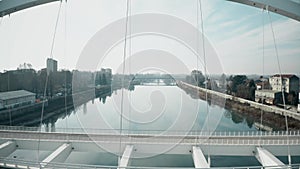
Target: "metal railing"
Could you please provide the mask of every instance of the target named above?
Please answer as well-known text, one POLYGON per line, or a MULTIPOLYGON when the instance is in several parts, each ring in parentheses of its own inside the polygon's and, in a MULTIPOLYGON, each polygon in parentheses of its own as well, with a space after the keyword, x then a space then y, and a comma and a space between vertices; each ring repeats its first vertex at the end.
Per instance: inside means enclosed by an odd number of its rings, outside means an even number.
MULTIPOLYGON (((178 130, 132 130, 122 129, 122 135, 133 135, 156 136, 191 136, 198 137, 196 136, 211 137, 258 137, 262 136, 264 137, 271 136, 269 137, 276 136, 300 136, 300 131, 274 131, 270 132, 264 131, 215 131, 211 132, 199 130, 192 130, 188 131, 178 130)), ((39 127, 35 127, 15 126, 6 126, 0 125, 0 131, 14 131, 31 132, 54 133, 77 134, 92 134, 115 135, 120 135, 120 129, 107 129, 87 128, 55 128, 55 131, 44 131, 46 130, 39 127)))
MULTIPOLYGON (((80 164, 61 163, 57 163, 51 162, 46 164, 41 162, 26 160, 16 159, 6 158, 0 157, 0 166, 4 167, 19 168, 25 168, 40 169, 47 168, 64 169, 68 168, 68 169, 72 168, 73 169, 115 169, 119 167, 117 166, 96 165, 80 164)), ((291 164, 293 165, 273 166, 264 166, 266 167, 258 166, 240 166, 230 167, 211 167, 212 169, 216 168, 221 169, 261 169, 266 168, 270 169, 274 168, 279 169, 298 169, 300 168, 300 164, 291 164)), ((130 166, 126 167, 120 167, 123 169, 174 169, 194 169, 194 167, 153 167, 133 166, 130 166)))
MULTIPOLYGON (((264 145, 284 145, 282 146, 291 145, 300 145, 299 139, 266 139, 262 140, 256 139, 225 139, 227 138, 221 139, 218 138, 214 139, 202 139, 188 138, 190 139, 184 138, 172 138, 150 137, 146 138, 136 137, 127 137, 122 139, 122 144, 140 144, 147 143, 155 144, 159 144, 190 145, 245 145, 243 146, 252 145, 257 145, 255 146, 264 145)), ((41 135, 43 136, 35 135, 34 137, 31 135, 23 135, 19 138, 22 140, 34 140, 53 141, 57 141, 61 142, 65 141, 72 142, 91 142, 104 143, 119 144, 119 140, 120 140, 118 136, 114 137, 97 137, 89 135, 85 137, 81 135, 58 135, 60 136, 54 135, 41 135)), ((16 139, 15 135, 7 134, 1 135, 2 138, 17 140, 16 139)))
POLYGON ((39 140, 50 141, 57 141, 62 142, 66 141, 71 142, 94 142, 111 143, 118 144, 120 140, 120 137, 122 137, 122 144, 135 143, 137 144, 142 143, 160 144, 189 145, 253 145, 300 145, 300 136, 289 136, 289 140, 285 135, 259 136, 260 135, 252 136, 253 135, 247 136, 245 135, 232 137, 232 135, 228 136, 220 135, 222 136, 212 136, 192 135, 186 136, 180 135, 176 136, 174 135, 170 136, 160 135, 150 135, 148 136, 136 134, 132 135, 128 135, 124 134, 120 135, 116 134, 104 134, 106 135, 98 134, 80 134, 58 133, 50 133, 28 132, 0 132, 0 136, 2 139, 23 140, 30 140, 35 141, 39 140))

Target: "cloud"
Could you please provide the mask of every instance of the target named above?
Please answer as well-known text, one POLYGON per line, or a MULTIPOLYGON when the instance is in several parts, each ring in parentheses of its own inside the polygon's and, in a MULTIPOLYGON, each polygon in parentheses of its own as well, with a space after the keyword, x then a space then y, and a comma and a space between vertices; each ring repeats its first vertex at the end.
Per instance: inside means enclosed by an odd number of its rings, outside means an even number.
MULTIPOLYGON (((226 72, 231 73, 260 73, 262 69, 262 56, 263 48, 262 39, 264 33, 265 41, 265 58, 269 59, 267 63, 276 63, 276 54, 274 47, 273 35, 271 31, 271 23, 267 23, 264 27, 265 32, 263 33, 263 26, 262 24, 256 27, 252 26, 253 17, 257 16, 261 21, 262 19, 256 14, 250 14, 245 17, 238 20, 225 20, 219 23, 215 23, 214 27, 218 27, 219 31, 212 35, 215 47, 219 54, 226 72), (230 26, 230 29, 226 28, 230 26)), ((294 36, 300 34, 300 26, 299 22, 286 18, 273 21, 273 27, 275 35, 275 39, 280 60, 286 60, 281 63, 282 71, 297 71, 297 67, 290 67, 299 60, 295 57, 300 55, 300 45, 300 40, 298 36, 294 36)), ((277 64, 272 64, 273 67, 268 66, 267 72, 270 73, 278 72, 278 68, 277 64)), ((264 19, 267 20, 267 15, 264 19)))
MULTIPOLYGON (((262 66, 261 59, 262 61, 262 11, 258 9, 236 3, 232 3, 222 0, 206 1, 202 0, 202 5, 204 20, 204 33, 215 48, 218 54, 226 72, 231 73, 259 73, 262 66)), ((0 63, 0 70, 15 68, 22 62, 29 62, 36 68, 43 68, 45 65, 45 59, 49 56, 55 20, 59 3, 50 3, 50 4, 18 12, 9 17, 4 18, 0 27, 0 42, 1 46, 0 55, 6 62, 0 63)), ((67 56, 64 55, 64 5, 61 18, 59 22, 55 44, 54 53, 54 57, 59 61, 59 65, 65 68, 71 69, 75 67, 76 60, 87 41, 100 29, 110 23, 125 16, 125 1, 121 3, 117 0, 113 0, 102 1, 94 0, 88 3, 84 3, 75 0, 68 2, 67 8, 67 56)), ((271 14, 280 59, 284 64, 282 67, 284 71, 288 71, 295 72, 299 71, 295 65, 299 65, 300 47, 300 23, 296 21, 277 15, 271 14)), ((196 18, 197 0, 182 1, 182 0, 155 0, 151 1, 145 0, 132 1, 132 14, 138 14, 147 12, 164 13, 184 19, 194 25, 196 24, 196 18)), ((273 64, 267 72, 274 73, 278 71, 275 66, 274 58, 275 54, 271 30, 267 15, 265 13, 265 58, 270 60, 267 62, 273 64)), ((139 44, 147 47, 147 42, 139 44)))

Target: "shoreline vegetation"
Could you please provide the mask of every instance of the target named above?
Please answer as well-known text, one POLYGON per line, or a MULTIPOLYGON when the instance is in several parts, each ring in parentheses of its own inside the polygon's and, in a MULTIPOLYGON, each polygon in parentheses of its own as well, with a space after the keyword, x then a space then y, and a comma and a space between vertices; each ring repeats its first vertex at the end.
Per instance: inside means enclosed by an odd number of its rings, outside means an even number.
MULTIPOLYGON (((188 94, 193 98, 196 99, 206 100, 206 93, 207 95, 207 100, 209 104, 216 105, 222 107, 223 107, 232 111, 236 114, 242 116, 243 116, 253 121, 253 124, 259 124, 259 126, 254 126, 256 127, 260 127, 261 130, 267 129, 271 129, 276 131, 279 130, 286 130, 285 116, 277 114, 274 112, 262 110, 258 108, 252 107, 250 104, 246 103, 242 103, 234 99, 225 98, 200 90, 198 90, 189 86, 182 82, 178 82, 178 87, 185 91, 188 94), (262 125, 260 125, 261 123, 261 113, 262 115, 262 125)), ((299 130, 300 128, 300 121, 290 117, 287 117, 289 130, 299 130)))

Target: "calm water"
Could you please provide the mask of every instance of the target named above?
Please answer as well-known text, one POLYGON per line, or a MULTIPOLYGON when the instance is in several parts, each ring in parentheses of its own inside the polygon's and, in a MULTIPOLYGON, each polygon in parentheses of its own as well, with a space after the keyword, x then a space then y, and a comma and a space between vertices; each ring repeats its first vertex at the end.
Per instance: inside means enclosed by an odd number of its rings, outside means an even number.
MULTIPOLYGON (((52 128, 66 128, 105 129, 111 129, 116 130, 120 129, 120 116, 122 113, 122 130, 148 130, 171 131, 191 131, 189 130, 204 131, 243 131, 256 130, 252 121, 233 113, 230 111, 215 105, 209 105, 204 101, 198 99, 194 99, 188 95, 181 89, 175 86, 135 86, 135 90, 131 91, 123 90, 123 109, 121 104, 122 96, 122 90, 114 91, 111 97, 107 97, 106 99, 98 99, 92 100, 83 105, 80 106, 66 117, 52 120, 52 128)), ((48 125, 50 128, 51 124, 48 125)))
MULTIPOLYGON (((129 130, 135 131, 142 130, 155 130, 159 133, 163 132, 174 131, 188 132, 192 130, 201 131, 201 130, 218 131, 243 131, 256 130, 252 121, 236 114, 219 106, 209 105, 204 101, 198 99, 194 99, 179 88, 175 86, 135 86, 135 89, 131 91, 123 90, 123 100, 122 97, 122 90, 114 91, 110 97, 92 100, 83 105, 78 106, 76 109, 69 112, 67 116, 62 116, 58 118, 48 119, 52 123, 42 126, 47 130, 58 130, 58 128, 97 129, 114 130, 118 132, 122 123, 122 131, 129 130), (121 124, 120 121, 121 113, 123 118, 121 124)), ((132 159, 131 166, 166 167, 189 167, 193 168, 193 160, 191 155, 170 155, 162 154, 147 158, 132 159)), ((65 162, 69 163, 107 165, 116 166, 118 163, 118 157, 112 153, 82 152, 78 152, 74 151, 70 155, 65 162)), ((211 159, 212 166, 216 167, 223 166, 260 166, 259 162, 254 157, 213 156, 211 159)), ((27 150, 18 150, 9 156, 12 158, 26 159, 30 160, 36 156, 36 152, 27 150)), ((50 152, 41 151, 40 160, 46 157, 50 152)), ((300 157, 293 158, 293 162, 300 162, 300 157)), ((281 157, 282 161, 286 162, 287 157, 281 157)))

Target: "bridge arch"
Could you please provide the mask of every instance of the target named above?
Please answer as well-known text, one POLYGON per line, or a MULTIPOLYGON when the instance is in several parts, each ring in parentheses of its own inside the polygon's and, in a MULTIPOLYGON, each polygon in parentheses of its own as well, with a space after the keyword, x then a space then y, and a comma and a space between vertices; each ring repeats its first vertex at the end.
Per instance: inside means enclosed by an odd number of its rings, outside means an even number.
MULTIPOLYGON (((247 5, 250 6, 268 10, 269 11, 288 17, 298 21, 300 21, 300 4, 292 1, 290 0, 241 0, 225 0, 227 1, 234 2, 247 5)), ((40 5, 57 1, 63 1, 61 0, 1 0, 0 3, 0 17, 25 9, 40 5)))

